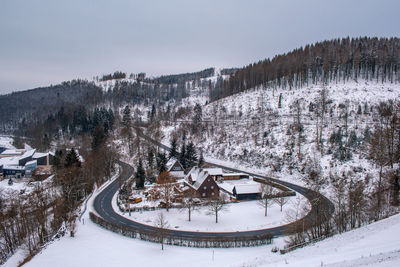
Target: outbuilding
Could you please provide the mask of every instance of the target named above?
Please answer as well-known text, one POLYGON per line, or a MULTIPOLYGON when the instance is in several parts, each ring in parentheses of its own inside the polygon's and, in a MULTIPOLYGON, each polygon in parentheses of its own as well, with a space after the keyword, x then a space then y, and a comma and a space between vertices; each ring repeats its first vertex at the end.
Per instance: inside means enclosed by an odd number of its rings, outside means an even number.
POLYGON ((260 184, 238 184, 234 186, 233 191, 232 189, 233 194, 237 200, 254 200, 259 198, 261 193, 261 189, 260 184))

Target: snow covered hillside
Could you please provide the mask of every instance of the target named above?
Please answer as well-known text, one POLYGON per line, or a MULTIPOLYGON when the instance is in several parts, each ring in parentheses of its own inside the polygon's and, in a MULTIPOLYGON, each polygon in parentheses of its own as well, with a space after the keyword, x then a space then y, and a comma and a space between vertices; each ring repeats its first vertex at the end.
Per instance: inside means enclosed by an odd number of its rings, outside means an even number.
MULTIPOLYGON (((164 266, 319 266, 323 265, 334 266, 398 266, 400 262, 400 240, 398 236, 400 229, 400 214, 378 222, 325 240, 310 246, 282 255, 270 252, 273 246, 282 247, 284 243, 283 238, 275 239, 272 245, 256 247, 225 249, 211 249, 168 246, 162 251, 160 245, 121 236, 103 229, 89 220, 88 213, 84 213, 83 220, 78 226, 78 230, 75 238, 66 236, 50 244, 38 255, 24 266, 30 267, 55 266, 65 267, 78 266, 96 267, 105 266, 160 266, 160 263, 164 266)), ((13 256, 4 266, 13 267, 25 256, 20 252, 13 256)))
POLYGON ((163 122, 164 138, 164 143, 168 144, 173 136, 180 138, 185 135, 203 151, 205 157, 233 162, 242 167, 258 168, 260 172, 302 184, 302 178, 310 165, 316 162, 323 176, 327 177, 331 174, 350 174, 359 180, 367 177, 377 177, 378 169, 372 160, 368 159, 368 149, 371 136, 375 126, 379 123, 378 107, 381 102, 394 101, 400 98, 400 85, 393 83, 377 83, 373 81, 360 80, 337 84, 333 83, 326 86, 320 85, 312 85, 303 88, 290 90, 277 89, 251 90, 202 106, 202 117, 203 121, 198 132, 193 134, 190 125, 193 115, 186 116, 186 123, 178 122, 174 123, 168 122, 163 122), (321 124, 321 108, 317 105, 321 100, 321 92, 325 88, 326 110, 321 124), (318 151, 316 140, 317 134, 321 135, 320 140, 322 150, 318 151), (340 142, 336 142, 335 137, 340 134, 340 142), (302 128, 299 134, 298 125, 302 128))

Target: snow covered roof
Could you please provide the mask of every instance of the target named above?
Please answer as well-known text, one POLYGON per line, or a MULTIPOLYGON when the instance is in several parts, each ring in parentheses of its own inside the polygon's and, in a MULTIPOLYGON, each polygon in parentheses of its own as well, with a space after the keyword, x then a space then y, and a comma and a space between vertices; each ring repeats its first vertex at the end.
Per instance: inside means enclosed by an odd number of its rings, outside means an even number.
POLYGON ((5 156, 19 156, 26 152, 26 150, 24 149, 5 149, 7 150, 3 151, 0 155, 5 156))
POLYGON ((248 174, 244 173, 237 172, 235 173, 231 172, 233 173, 224 173, 221 175, 226 176, 248 176, 248 174))
POLYGON ((172 157, 173 158, 170 158, 166 164, 166 167, 168 171, 171 171, 172 167, 176 164, 174 163, 177 163, 182 167, 178 160, 176 158, 172 157))
POLYGON ((204 168, 203 170, 209 173, 210 175, 215 176, 219 175, 223 175, 223 171, 222 168, 204 168))
POLYGON ((25 166, 35 164, 37 164, 37 160, 34 160, 26 162, 25 166))
POLYGON ((208 173, 204 171, 200 171, 196 181, 193 185, 194 188, 197 189, 199 188, 209 175, 208 173))
POLYGON ((35 152, 32 157, 33 158, 37 159, 40 158, 47 156, 49 153, 43 153, 35 152))
POLYGON ((24 153, 20 158, 20 159, 28 157, 31 157, 35 154, 36 150, 37 149, 31 149, 33 150, 29 150, 24 153))
POLYGON ((19 165, 19 157, 3 157, 5 158, 0 158, 0 165, 19 165))
POLYGON ((260 185, 258 184, 239 184, 234 186, 234 190, 236 190, 236 194, 247 194, 260 193, 261 191, 260 185))
POLYGON ((26 168, 23 166, 18 166, 8 165, 4 165, 3 167, 3 171, 4 169, 9 170, 23 170, 26 168))
POLYGON ((193 167, 186 177, 186 180, 188 180, 190 176, 191 178, 194 183, 192 186, 196 189, 198 189, 204 181, 209 175, 210 174, 206 171, 202 169, 197 167, 193 167))

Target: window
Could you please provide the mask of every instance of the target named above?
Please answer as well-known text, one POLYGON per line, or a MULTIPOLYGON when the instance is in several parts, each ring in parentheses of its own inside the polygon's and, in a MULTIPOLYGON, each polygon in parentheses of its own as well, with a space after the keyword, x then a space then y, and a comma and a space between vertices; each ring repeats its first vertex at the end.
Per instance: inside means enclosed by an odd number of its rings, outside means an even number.
POLYGON ((203 189, 206 190, 207 188, 208 187, 204 186, 203 189))
POLYGON ((212 191, 214 188, 213 184, 211 187, 212 191))
POLYGON ((213 191, 211 194, 213 197, 215 195, 213 191))
POLYGON ((202 193, 202 196, 205 197, 206 195, 206 193, 202 193))

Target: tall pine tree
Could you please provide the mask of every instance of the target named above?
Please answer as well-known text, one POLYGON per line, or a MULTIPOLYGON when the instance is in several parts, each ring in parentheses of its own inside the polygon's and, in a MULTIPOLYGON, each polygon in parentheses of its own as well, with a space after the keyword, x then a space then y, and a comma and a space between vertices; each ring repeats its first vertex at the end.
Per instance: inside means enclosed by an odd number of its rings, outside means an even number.
POLYGON ((144 188, 145 176, 145 172, 142 164, 142 160, 140 158, 139 161, 136 173, 135 175, 136 185, 137 188, 144 188))
POLYGON ((180 162, 184 168, 185 170, 188 167, 186 155, 186 147, 185 143, 183 143, 181 149, 181 150, 179 154, 179 160, 180 162))
POLYGON ((185 168, 191 167, 197 163, 197 155, 196 150, 193 143, 191 142, 190 142, 187 147, 186 150, 186 156, 185 154, 186 162, 186 166, 185 168))
POLYGON ((177 143, 177 142, 176 138, 172 138, 170 143, 171 149, 169 153, 169 158, 178 158, 177 143))

